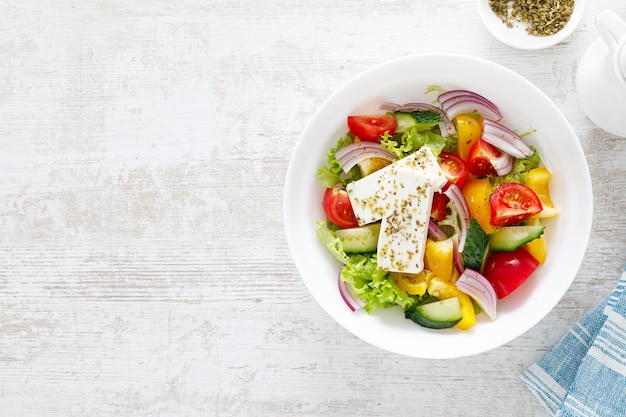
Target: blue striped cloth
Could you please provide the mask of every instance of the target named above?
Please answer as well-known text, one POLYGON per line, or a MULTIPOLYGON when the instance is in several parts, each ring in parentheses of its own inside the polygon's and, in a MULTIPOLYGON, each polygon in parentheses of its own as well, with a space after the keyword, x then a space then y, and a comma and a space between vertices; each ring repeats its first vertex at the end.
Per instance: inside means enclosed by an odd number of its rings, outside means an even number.
POLYGON ((584 417, 607 417, 626 416, 626 266, 614 291, 601 303, 582 318, 540 359, 529 367, 520 377, 520 382, 534 394, 552 416, 563 417, 579 416, 584 417))

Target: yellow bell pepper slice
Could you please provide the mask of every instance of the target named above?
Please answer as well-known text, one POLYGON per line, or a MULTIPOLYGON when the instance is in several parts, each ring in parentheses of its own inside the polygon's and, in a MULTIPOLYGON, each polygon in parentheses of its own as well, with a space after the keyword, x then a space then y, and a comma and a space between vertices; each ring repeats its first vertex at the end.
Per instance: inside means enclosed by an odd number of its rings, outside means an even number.
MULTIPOLYGON (((529 242, 523 245, 522 247, 541 264, 545 263, 547 257, 548 251, 547 241, 544 233, 540 237, 529 242)), ((526 225, 541 225, 541 221, 537 218, 532 218, 526 221, 526 225)))
POLYGON ((498 230, 496 226, 491 225, 490 220, 491 210, 490 205, 491 185, 488 179, 469 178, 469 177, 462 189, 462 192, 468 205, 471 216, 475 218, 485 233, 490 234, 498 230))
POLYGON ((391 278, 395 281, 399 288, 408 294, 421 296, 425 294, 430 280, 432 276, 431 272, 425 270, 417 274, 394 272, 389 273, 391 278))
POLYGON ((540 218, 549 218, 557 216, 560 212, 555 207, 550 197, 549 185, 552 175, 545 166, 530 170, 525 181, 525 185, 532 189, 539 198, 544 209, 534 217, 540 218))
POLYGON ((437 276, 433 276, 430 280, 428 284, 427 290, 429 294, 441 300, 455 297, 459 295, 459 291, 456 285, 452 284, 448 281, 437 276))
POLYGON ((448 282, 451 282, 454 267, 453 256, 454 247, 452 238, 438 241, 428 238, 426 243, 424 261, 424 265, 425 269, 432 271, 436 276, 448 282))
POLYGON ((480 121, 475 118, 465 114, 461 114, 457 116, 453 120, 457 130, 457 152, 464 161, 467 161, 470 150, 474 143, 480 139, 482 135, 482 125, 480 121))
POLYGON ((462 315, 462 319, 456 325, 456 327, 462 330, 466 330, 470 328, 475 324, 476 320, 476 316, 472 301, 470 297, 466 294, 462 292, 459 292, 458 297, 461 308, 462 315))
POLYGON ((375 157, 369 158, 362 161, 357 164, 359 168, 362 177, 368 176, 374 172, 379 170, 391 164, 391 161, 382 158, 375 157))

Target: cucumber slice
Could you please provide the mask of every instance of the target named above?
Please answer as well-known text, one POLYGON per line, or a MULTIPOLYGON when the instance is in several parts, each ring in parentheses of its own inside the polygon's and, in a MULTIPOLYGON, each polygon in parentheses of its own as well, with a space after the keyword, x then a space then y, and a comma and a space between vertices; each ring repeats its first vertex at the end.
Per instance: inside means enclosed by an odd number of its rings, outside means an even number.
POLYGON ((467 236, 463 253, 463 261, 465 267, 477 271, 481 271, 482 267, 486 258, 489 247, 490 239, 481 227, 475 218, 472 218, 467 231, 467 236))
POLYGON ((439 114, 426 111, 416 111, 411 113, 401 112, 394 112, 393 115, 397 123, 396 132, 401 133, 411 127, 416 126, 416 131, 425 131, 439 124, 443 119, 439 114))
POLYGON ((544 226, 540 225, 527 225, 523 226, 509 226, 501 228, 490 236, 489 246, 491 251, 512 251, 529 242, 541 236, 544 231, 544 226))
POLYGON ((376 251, 381 224, 379 223, 373 223, 361 227, 344 229, 340 229, 335 232, 337 236, 340 240, 344 250, 347 253, 364 253, 376 251))
POLYGON ((396 112, 392 114, 396 120, 397 125, 396 128, 396 132, 401 133, 416 123, 415 119, 411 115, 410 113, 396 112))
POLYGON ((454 297, 425 304, 418 305, 410 308, 405 311, 405 317, 424 327, 435 329, 441 329, 450 328, 456 325, 462 318, 462 311, 458 297, 454 297))

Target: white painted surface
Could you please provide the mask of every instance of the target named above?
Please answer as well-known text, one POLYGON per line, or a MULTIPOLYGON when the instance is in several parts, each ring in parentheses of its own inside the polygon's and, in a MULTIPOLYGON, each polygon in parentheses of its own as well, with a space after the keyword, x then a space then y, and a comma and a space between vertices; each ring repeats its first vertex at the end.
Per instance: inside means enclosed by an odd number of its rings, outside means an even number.
POLYGON ((405 416, 543 416, 544 411, 516 380, 521 370, 540 357, 580 316, 610 292, 626 259, 626 141, 596 129, 581 111, 574 89, 577 62, 596 36, 592 16, 607 7, 626 17, 624 0, 589 1, 582 25, 566 42, 544 51, 516 51, 495 41, 481 25, 474 1, 249 1, 58 1, 8 1, 0 4, 0 166, 0 416, 405 416), (595 214, 590 246, 576 281, 557 308, 535 328, 504 347, 470 358, 446 361, 425 361, 392 355, 361 342, 332 321, 310 297, 291 262, 282 227, 282 187, 289 158, 301 130, 317 107, 341 84, 377 63, 408 54, 437 51, 465 53, 492 60, 525 76, 552 97, 579 134, 593 177, 595 214))

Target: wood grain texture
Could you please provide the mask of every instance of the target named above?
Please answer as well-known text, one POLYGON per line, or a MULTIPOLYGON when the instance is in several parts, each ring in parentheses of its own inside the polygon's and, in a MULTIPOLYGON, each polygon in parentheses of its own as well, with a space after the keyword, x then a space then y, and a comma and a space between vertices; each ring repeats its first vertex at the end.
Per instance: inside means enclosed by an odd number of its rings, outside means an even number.
POLYGON ((5 1, 0 6, 0 160, 0 416, 402 416, 544 416, 544 410, 516 380, 521 370, 540 357, 577 319, 610 292, 626 259, 626 141, 600 131, 586 118, 578 104, 574 86, 577 62, 596 35, 592 17, 606 7, 626 17, 626 4, 621 0, 590 1, 580 28, 564 43, 544 51, 514 51, 491 38, 480 23, 474 1, 442 2, 437 0, 259 1, 32 1, 5 1), (499 349, 468 359, 441 361, 418 360, 389 354, 362 342, 341 328, 313 301, 293 266, 283 232, 282 189, 290 156, 299 135, 314 111, 337 87, 373 65, 407 54, 438 51, 465 53, 495 61, 523 75, 552 97, 579 135, 593 178, 595 214, 590 246, 574 284, 556 308, 532 330, 499 349))

